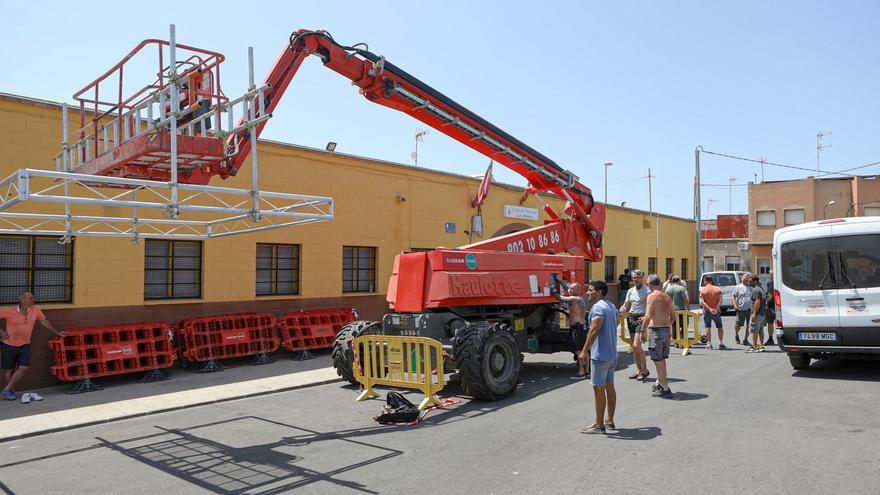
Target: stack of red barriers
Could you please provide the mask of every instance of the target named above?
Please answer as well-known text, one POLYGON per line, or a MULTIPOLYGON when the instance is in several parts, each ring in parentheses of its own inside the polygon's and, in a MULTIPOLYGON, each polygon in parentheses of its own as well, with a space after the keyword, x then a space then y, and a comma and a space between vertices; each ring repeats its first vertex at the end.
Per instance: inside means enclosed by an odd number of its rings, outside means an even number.
POLYGON ((204 316, 183 320, 177 323, 176 328, 181 357, 188 362, 205 363, 199 371, 216 371, 223 368, 217 360, 253 355, 257 356, 253 364, 264 364, 269 362, 268 353, 276 351, 281 345, 275 331, 276 321, 274 316, 270 314, 246 313, 233 313, 229 314, 204 316))
POLYGON ((173 366, 176 356, 171 344, 172 333, 169 325, 161 322, 136 323, 73 328, 66 329, 65 337, 54 337, 48 343, 54 358, 54 364, 51 368, 52 374, 61 380, 78 382, 70 389, 69 393, 77 393, 100 389, 91 379, 99 377, 145 371, 150 372, 142 381, 154 381, 168 378, 159 370, 173 366))
POLYGON ((301 351, 308 355, 307 351, 312 350, 332 347, 336 337, 342 327, 354 320, 356 315, 352 308, 329 308, 327 309, 305 310, 288 313, 278 319, 278 327, 281 338, 281 345, 288 351, 301 351))

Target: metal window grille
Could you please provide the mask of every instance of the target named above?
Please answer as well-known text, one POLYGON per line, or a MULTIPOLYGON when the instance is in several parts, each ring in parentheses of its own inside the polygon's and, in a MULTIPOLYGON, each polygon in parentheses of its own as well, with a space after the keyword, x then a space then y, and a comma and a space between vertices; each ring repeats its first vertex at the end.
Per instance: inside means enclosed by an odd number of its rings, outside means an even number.
POLYGON ((17 303, 21 294, 26 291, 31 292, 38 303, 63 303, 72 302, 73 272, 73 242, 60 244, 57 237, 16 235, 1 235, 0 240, 0 303, 5 304, 17 303))
POLYGON ((682 258, 681 261, 681 271, 680 278, 683 280, 687 279, 688 275, 688 261, 686 258, 682 258))
POLYGON ((202 274, 202 245, 200 241, 187 241, 152 239, 147 239, 145 245, 144 299, 168 299, 201 298, 202 274))
POLYGON ((258 243, 256 251, 256 295, 298 295, 300 291, 300 246, 285 244, 266 244, 258 243))
POLYGON ((343 293, 350 292, 375 292, 376 262, 376 248, 372 247, 361 247, 343 246, 343 285, 342 289, 343 293))
POLYGON ((612 282, 615 280, 616 266, 616 256, 605 256, 605 278, 606 282, 612 282))
POLYGON ((630 256, 632 257, 628 257, 627 267, 631 272, 639 267, 637 267, 638 263, 638 257, 634 257, 630 256))
POLYGON ((648 271, 647 269, 648 274, 657 274, 656 268, 657 262, 657 261, 656 257, 649 257, 648 260, 648 271))
POLYGON ((669 274, 673 274, 674 266, 673 258, 666 258, 665 263, 666 271, 664 272, 668 275, 669 274))

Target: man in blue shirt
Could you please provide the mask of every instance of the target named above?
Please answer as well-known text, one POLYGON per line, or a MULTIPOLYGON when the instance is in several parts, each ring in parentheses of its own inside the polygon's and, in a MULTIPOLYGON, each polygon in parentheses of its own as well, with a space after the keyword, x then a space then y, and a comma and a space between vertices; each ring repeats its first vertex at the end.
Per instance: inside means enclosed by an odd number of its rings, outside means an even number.
POLYGON ((586 294, 589 302, 594 303, 588 317, 589 331, 585 344, 578 356, 579 361, 584 362, 590 358, 594 394, 596 419, 592 425, 581 430, 582 433, 606 433, 606 429, 615 429, 614 420, 616 405, 616 392, 614 386, 614 373, 617 363, 617 337, 618 311, 615 306, 605 299, 608 291, 607 283, 597 280, 589 281, 586 294), (605 416, 606 404, 608 415, 605 416))

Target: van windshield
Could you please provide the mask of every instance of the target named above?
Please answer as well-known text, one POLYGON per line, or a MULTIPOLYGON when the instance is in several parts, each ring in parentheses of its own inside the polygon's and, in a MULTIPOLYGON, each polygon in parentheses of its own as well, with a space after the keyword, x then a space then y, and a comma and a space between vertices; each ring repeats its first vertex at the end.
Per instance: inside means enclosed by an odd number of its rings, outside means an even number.
POLYGON ((733 286, 738 285, 735 274, 729 273, 717 273, 711 275, 714 285, 721 287, 733 286))
POLYGON ((839 253, 842 271, 840 285, 844 287, 861 288, 880 287, 880 253, 878 249, 880 245, 880 234, 864 234, 860 235, 842 236, 834 238, 835 247, 839 253))
POLYGON ((794 290, 810 290, 835 289, 834 276, 829 271, 829 253, 832 246, 831 238, 818 238, 786 243, 781 247, 781 279, 784 286, 794 290))

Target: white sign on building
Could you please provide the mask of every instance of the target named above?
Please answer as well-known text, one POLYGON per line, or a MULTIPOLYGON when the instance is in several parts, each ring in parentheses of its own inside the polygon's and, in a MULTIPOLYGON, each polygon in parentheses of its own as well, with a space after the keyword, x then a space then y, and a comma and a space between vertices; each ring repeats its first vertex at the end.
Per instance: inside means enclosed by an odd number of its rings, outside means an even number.
POLYGON ((504 205, 503 215, 506 217, 511 218, 529 220, 539 220, 539 210, 534 208, 525 207, 513 205, 504 205))

